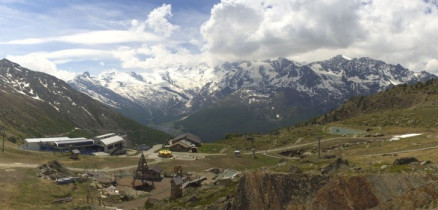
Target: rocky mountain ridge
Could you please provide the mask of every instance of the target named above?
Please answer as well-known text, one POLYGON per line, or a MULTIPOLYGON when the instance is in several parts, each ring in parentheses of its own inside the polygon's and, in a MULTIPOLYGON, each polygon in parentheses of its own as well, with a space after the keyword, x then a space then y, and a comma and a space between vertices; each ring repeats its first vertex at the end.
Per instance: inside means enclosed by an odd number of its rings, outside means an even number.
POLYGON ((92 135, 111 132, 119 132, 127 135, 132 140, 136 140, 140 142, 163 140, 169 136, 162 132, 148 128, 132 120, 128 119, 115 111, 105 106, 86 95, 70 87, 67 83, 52 76, 44 73, 32 71, 3 58, 0 62, 0 102, 1 106, 0 113, 1 120, 0 123, 5 133, 12 136, 31 137, 35 137, 57 135, 92 135), (156 140, 145 139, 148 137, 156 137, 156 140), (137 138, 140 134, 144 135, 143 139, 137 138))
POLYGON ((226 133, 239 132, 261 132, 307 120, 334 109, 346 100, 354 96, 373 94, 395 85, 423 81, 437 77, 426 72, 415 73, 399 65, 393 65, 369 58, 357 58, 351 59, 341 55, 328 60, 305 64, 292 61, 285 58, 261 61, 247 61, 228 63, 212 67, 205 64, 188 68, 177 66, 157 71, 153 73, 127 73, 114 71, 102 73, 96 76, 92 76, 87 73, 79 75, 68 83, 74 88, 122 112, 127 116, 145 124, 152 124, 159 125, 164 123, 173 122, 180 130, 192 132, 208 140, 220 138, 226 133), (241 109, 246 113, 233 119, 221 119, 216 112, 220 109, 224 116, 236 114, 231 111, 241 109), (201 121, 212 124, 211 128, 195 127, 201 121), (212 129, 216 129, 222 125, 231 125, 211 135, 212 129), (241 125, 239 131, 231 129, 237 125, 241 125), (204 121, 217 121, 218 118, 221 123, 209 122, 204 121), (263 124, 259 128, 255 124, 263 124), (249 120, 258 123, 248 123, 249 120))

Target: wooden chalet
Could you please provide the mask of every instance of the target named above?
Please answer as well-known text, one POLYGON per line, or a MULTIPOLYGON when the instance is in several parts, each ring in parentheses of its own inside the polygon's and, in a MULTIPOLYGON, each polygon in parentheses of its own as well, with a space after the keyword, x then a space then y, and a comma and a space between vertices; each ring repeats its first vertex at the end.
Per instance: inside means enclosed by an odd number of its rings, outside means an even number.
POLYGON ((200 147, 202 144, 203 143, 200 138, 190 133, 185 133, 167 141, 167 144, 170 146, 176 143, 181 141, 185 141, 189 143, 189 145, 193 145, 192 144, 197 147, 200 147))

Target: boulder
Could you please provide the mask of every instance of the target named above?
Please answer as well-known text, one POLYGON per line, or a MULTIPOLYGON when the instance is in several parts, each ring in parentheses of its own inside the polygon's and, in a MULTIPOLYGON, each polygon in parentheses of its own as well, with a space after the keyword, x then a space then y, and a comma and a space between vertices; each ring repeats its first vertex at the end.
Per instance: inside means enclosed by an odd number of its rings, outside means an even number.
POLYGON ((394 166, 399 165, 404 165, 416 162, 420 162, 419 161, 417 158, 413 157, 401 157, 403 158, 399 158, 395 160, 393 164, 394 166))
POLYGON ((310 152, 305 152, 301 154, 300 157, 301 158, 307 158, 311 156, 313 154, 310 152))
POLYGON ((424 165, 431 164, 431 162, 432 161, 429 160, 421 162, 421 165, 424 165))

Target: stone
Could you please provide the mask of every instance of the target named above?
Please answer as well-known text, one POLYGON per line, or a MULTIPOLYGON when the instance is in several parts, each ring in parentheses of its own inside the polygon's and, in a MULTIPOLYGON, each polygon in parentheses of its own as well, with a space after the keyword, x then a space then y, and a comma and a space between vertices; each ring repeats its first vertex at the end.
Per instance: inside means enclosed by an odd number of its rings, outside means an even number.
POLYGON ((313 154, 310 152, 305 152, 301 154, 300 157, 301 158, 307 158, 311 156, 313 154))
POLYGON ((393 165, 404 165, 412 163, 419 162, 419 160, 417 158, 413 157, 404 157, 396 159, 393 163, 393 165))
POLYGON ((209 172, 216 174, 222 173, 223 170, 222 170, 218 168, 211 168, 204 171, 209 172))
POLYGON ((388 167, 388 165, 382 165, 380 168, 383 170, 387 169, 388 167))
POLYGON ((429 160, 421 162, 420 166, 421 165, 424 165, 431 164, 431 162, 432 161, 429 160))

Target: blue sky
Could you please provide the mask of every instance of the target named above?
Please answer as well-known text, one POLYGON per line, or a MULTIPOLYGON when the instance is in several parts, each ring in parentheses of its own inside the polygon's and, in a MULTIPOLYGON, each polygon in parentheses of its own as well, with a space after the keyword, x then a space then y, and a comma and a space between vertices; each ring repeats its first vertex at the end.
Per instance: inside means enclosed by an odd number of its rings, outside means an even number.
POLYGON ((312 1, 290 0, 182 0, 164 1, 160 0, 134 1, 108 0, 104 1, 66 0, 0 0, 0 55, 31 69, 45 72, 66 80, 70 79, 77 73, 88 71, 93 74, 111 70, 145 72, 151 72, 174 65, 192 66, 203 62, 213 65, 226 61, 253 60, 261 60, 280 57, 285 57, 298 61, 308 62, 330 58, 338 54, 342 54, 352 57, 371 57, 395 64, 399 63, 415 71, 425 70, 438 74, 438 52, 436 34, 438 34, 438 0, 401 0, 396 2, 388 0, 373 1, 369 0, 316 0, 312 1))

